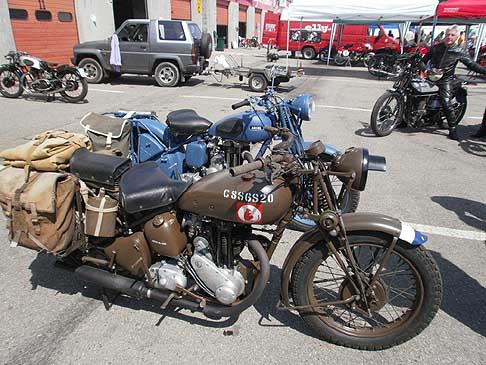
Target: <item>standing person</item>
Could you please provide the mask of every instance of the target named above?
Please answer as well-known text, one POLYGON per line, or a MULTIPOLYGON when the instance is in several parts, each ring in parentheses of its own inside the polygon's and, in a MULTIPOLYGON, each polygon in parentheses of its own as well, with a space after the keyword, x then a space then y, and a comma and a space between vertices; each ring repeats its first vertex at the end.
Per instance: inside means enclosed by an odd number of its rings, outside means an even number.
POLYGON ((393 38, 394 36, 394 35, 391 29, 390 31, 389 29, 388 36, 393 38))
POLYGON ((472 71, 486 75, 486 69, 470 59, 456 43, 459 36, 459 31, 456 25, 447 29, 443 42, 432 47, 424 57, 419 66, 423 72, 427 69, 426 63, 430 60, 431 67, 436 69, 443 74, 442 78, 437 82, 439 89, 439 94, 447 121, 449 130, 449 139, 458 140, 456 129, 456 119, 453 107, 451 103, 453 88, 452 82, 455 77, 455 69, 459 61, 472 71))
POLYGON ((474 134, 470 136, 473 138, 479 138, 486 137, 486 107, 483 115, 482 122, 482 123, 479 130, 474 134))

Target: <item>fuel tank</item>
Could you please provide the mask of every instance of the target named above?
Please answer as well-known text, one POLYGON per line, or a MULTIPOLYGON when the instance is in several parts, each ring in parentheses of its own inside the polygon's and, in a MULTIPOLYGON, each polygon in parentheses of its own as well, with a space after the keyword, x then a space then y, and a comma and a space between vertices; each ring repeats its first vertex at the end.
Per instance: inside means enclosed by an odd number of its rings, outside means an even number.
POLYGON ((239 176, 232 176, 227 169, 219 172, 208 175, 192 185, 182 196, 178 202, 180 209, 202 215, 228 221, 246 224, 272 224, 278 222, 288 211, 292 202, 292 191, 281 178, 274 179, 273 184, 268 182, 261 170, 239 176))
POLYGON ((245 142, 256 143, 264 141, 272 137, 270 133, 264 130, 264 126, 272 126, 272 120, 262 111, 246 111, 246 112, 234 114, 226 117, 213 124, 208 131, 210 135, 217 136, 222 138, 240 142, 245 142))

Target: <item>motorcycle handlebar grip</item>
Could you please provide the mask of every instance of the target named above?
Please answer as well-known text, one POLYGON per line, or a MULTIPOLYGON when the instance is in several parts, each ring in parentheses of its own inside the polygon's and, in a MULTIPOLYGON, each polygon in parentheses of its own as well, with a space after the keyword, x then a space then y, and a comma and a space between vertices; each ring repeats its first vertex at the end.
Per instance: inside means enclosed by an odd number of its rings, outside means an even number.
POLYGON ((262 160, 258 160, 253 162, 242 165, 235 167, 229 169, 229 171, 232 176, 236 176, 244 174, 262 168, 264 164, 262 160))
POLYGON ((246 99, 242 101, 234 104, 230 107, 234 110, 235 110, 241 107, 245 106, 249 106, 250 104, 249 100, 246 99))

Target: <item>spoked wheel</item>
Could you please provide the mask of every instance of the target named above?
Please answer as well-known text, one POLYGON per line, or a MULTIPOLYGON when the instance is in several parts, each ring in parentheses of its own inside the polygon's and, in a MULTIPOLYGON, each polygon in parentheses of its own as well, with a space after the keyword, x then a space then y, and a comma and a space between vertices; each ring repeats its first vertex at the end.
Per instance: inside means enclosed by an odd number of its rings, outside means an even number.
POLYGON ((467 100, 462 101, 464 102, 459 102, 455 108, 454 110, 455 120, 455 126, 456 126, 460 123, 464 116, 466 112, 467 106, 467 100))
MULTIPOLYGON (((442 296, 442 281, 437 265, 429 253, 424 249, 415 247, 402 241, 398 242, 379 274, 374 277, 387 252, 391 241, 390 237, 377 233, 371 233, 360 235, 352 234, 348 236, 351 250, 357 264, 366 295, 361 297, 334 256, 330 254, 324 244, 315 247, 304 254, 297 264, 292 275, 292 292, 296 306, 315 305, 326 302, 344 301, 351 298, 348 304, 338 304, 319 307, 315 306, 302 311, 301 315, 305 321, 315 332, 317 336, 327 341, 344 346, 367 350, 380 350, 400 344, 419 334, 433 319, 439 308, 442 296)), ((337 247, 341 261, 347 262, 344 247, 337 247)))
POLYGON ((348 60, 348 57, 343 56, 343 55, 338 53, 334 58, 334 63, 339 66, 342 66, 346 64, 348 60))
POLYGON ((393 129, 401 123, 403 115, 403 105, 401 97, 398 94, 390 92, 386 92, 378 98, 373 108, 371 119, 371 128, 376 135, 381 137, 386 136, 392 133, 393 129))
POLYGON ((21 81, 19 76, 16 73, 6 69, 0 69, 0 93, 4 96, 8 98, 17 98, 23 93, 23 89, 21 85, 21 81))
POLYGON ((81 101, 86 97, 88 90, 88 85, 86 79, 82 78, 74 72, 68 71, 62 76, 61 81, 64 88, 60 93, 67 102, 74 103, 81 101))

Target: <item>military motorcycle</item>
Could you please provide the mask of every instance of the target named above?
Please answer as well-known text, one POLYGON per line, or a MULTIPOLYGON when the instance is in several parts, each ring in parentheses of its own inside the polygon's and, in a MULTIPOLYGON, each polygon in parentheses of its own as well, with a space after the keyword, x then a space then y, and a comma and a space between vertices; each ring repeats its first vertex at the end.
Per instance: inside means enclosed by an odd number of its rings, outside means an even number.
POLYGON ((354 148, 347 151, 328 168, 319 157, 325 146, 318 140, 306 148, 304 157, 298 159, 288 151, 294 137, 288 130, 264 127, 269 133, 281 135, 282 140, 266 157, 205 176, 193 183, 170 179, 155 161, 142 163, 129 168, 130 161, 124 158, 77 150, 70 161, 71 173, 79 177, 80 187, 76 197, 76 250, 70 249, 68 256, 58 252, 64 263, 81 278, 103 288, 103 300, 109 308, 108 290, 140 299, 161 301, 163 310, 170 306, 203 312, 209 318, 235 317, 250 307, 263 295, 270 275, 270 260, 286 228, 298 209, 305 206, 305 214, 317 224, 293 245, 282 267, 280 311, 297 311, 318 337, 330 342, 359 349, 378 350, 397 345, 414 337, 430 324, 441 303, 442 285, 440 274, 434 259, 422 246, 428 238, 407 224, 391 217, 369 213, 342 214, 337 207, 338 200, 331 186, 330 176, 337 176, 346 184, 360 190, 365 189, 368 164, 361 148, 354 148), (328 210, 318 212, 318 200, 325 200, 328 210), (262 225, 274 225, 274 230, 265 230, 262 225), (261 232, 272 233, 267 239, 261 232))
POLYGON ((85 70, 67 65, 60 65, 44 61, 23 52, 11 51, 5 56, 9 63, 0 67, 0 93, 4 96, 10 98, 16 98, 21 96, 24 91, 30 94, 41 94, 52 96, 58 92, 67 102, 74 103, 82 101, 86 96, 88 91, 88 87, 84 71, 85 70))
MULTIPOLYGON (((418 65, 422 57, 416 53, 410 59, 400 74, 393 87, 378 98, 373 107, 370 124, 373 131, 377 136, 388 136, 396 127, 411 127, 415 128, 432 127, 438 128, 446 120, 439 94, 439 89, 436 83, 441 80, 442 75, 439 70, 431 70, 426 77, 421 76, 418 65)), ((459 123, 465 115, 467 106, 467 91, 461 80, 455 80, 453 84, 453 97, 451 101, 455 117, 455 126, 459 123)))

